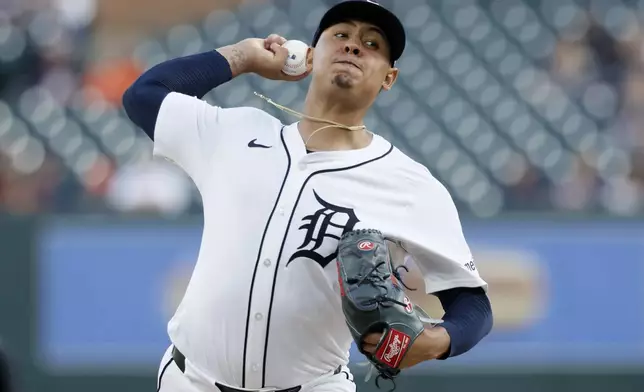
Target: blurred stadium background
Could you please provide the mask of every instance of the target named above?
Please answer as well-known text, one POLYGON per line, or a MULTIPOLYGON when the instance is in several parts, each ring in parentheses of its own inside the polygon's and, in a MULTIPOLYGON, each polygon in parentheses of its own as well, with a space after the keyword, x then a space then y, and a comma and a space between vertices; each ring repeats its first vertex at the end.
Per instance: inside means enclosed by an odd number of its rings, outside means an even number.
MULTIPOLYGON (((484 276, 489 283, 497 321, 493 333, 467 356, 412 369, 398 383, 398 390, 483 391, 644 391, 644 60, 644 0, 382 0, 402 18, 408 32, 408 46, 399 66, 402 75, 393 91, 381 95, 367 121, 370 128, 425 165, 450 189, 462 214, 464 228, 484 276)), ((273 34, 309 41, 328 0, 237 1, 233 0, 0 0, 0 333, 0 345, 6 353, 19 391, 153 391, 157 366, 167 342, 165 325, 185 287, 200 242, 200 200, 189 180, 167 163, 151 160, 151 142, 128 121, 120 105, 121 93, 142 71, 166 59, 213 49, 247 37, 273 34)), ((212 92, 206 99, 223 106, 251 105, 263 108, 288 122, 293 121, 252 95, 254 90, 299 110, 308 85, 279 83, 245 75, 212 92)), ((433 301, 424 305, 435 313, 441 311, 433 301)))

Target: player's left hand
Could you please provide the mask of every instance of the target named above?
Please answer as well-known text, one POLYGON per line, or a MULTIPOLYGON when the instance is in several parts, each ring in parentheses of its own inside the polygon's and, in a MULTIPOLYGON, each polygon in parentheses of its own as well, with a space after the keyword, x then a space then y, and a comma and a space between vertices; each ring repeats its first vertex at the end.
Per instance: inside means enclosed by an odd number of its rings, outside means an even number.
MULTIPOLYGON (((446 330, 440 326, 436 326, 432 328, 426 328, 418 337, 411 346, 402 361, 398 368, 402 369, 411 367, 425 361, 435 359, 440 357, 450 349, 450 337, 446 330)), ((376 353, 376 348, 383 334, 376 333, 367 335, 364 340, 364 350, 372 354, 376 353)))

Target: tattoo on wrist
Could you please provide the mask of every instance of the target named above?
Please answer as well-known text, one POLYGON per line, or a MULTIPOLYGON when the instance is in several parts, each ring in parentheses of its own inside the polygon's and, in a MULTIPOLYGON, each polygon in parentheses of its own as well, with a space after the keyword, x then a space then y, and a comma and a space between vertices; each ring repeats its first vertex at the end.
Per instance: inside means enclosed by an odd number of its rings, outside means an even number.
POLYGON ((248 56, 242 49, 235 45, 224 47, 219 50, 219 51, 226 59, 229 63, 232 72, 233 78, 243 73, 245 73, 248 65, 248 56))

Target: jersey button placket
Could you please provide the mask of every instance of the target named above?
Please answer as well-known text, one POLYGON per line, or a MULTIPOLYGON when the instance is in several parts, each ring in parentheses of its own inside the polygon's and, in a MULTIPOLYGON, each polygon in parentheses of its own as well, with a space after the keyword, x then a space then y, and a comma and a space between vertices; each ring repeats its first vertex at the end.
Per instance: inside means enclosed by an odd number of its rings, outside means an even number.
POLYGON ((264 267, 257 270, 252 297, 251 319, 249 330, 248 353, 246 366, 246 379, 245 388, 255 389, 263 387, 262 383, 264 360, 264 355, 269 355, 265 360, 269 363, 271 356, 270 348, 265 354, 266 336, 270 340, 271 335, 277 332, 270 332, 269 320, 271 307, 280 306, 271 302, 276 268, 283 268, 278 259, 281 247, 285 237, 290 217, 302 185, 308 174, 304 171, 307 167, 305 161, 303 166, 296 164, 291 169, 275 210, 267 230, 263 245, 261 262, 264 267))
MULTIPOLYGON (((276 263, 272 257, 277 251, 267 235, 264 245, 264 254, 272 256, 263 258, 257 272, 253 289, 248 329, 249 329, 247 353, 245 388, 254 389, 258 389, 262 387, 262 370, 260 365, 263 363, 265 340, 267 332, 267 324, 264 319, 270 308, 270 296, 272 289, 272 284, 276 263)), ((278 229, 271 227, 274 223, 272 222, 269 231, 278 229)))

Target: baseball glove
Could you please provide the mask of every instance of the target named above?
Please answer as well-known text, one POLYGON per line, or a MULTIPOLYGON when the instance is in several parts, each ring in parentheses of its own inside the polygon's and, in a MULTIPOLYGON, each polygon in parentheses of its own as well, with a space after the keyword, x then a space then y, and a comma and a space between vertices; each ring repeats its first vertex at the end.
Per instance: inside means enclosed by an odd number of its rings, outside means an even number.
POLYGON ((379 230, 353 230, 344 234, 339 241, 337 262, 338 274, 343 310, 347 324, 359 350, 365 356, 372 366, 367 379, 373 370, 377 371, 376 386, 380 378, 392 380, 400 374, 399 366, 409 349, 424 329, 426 323, 434 324, 441 320, 433 320, 419 307, 413 305, 402 289, 401 285, 408 289, 413 290, 405 286, 398 271, 402 266, 394 268, 385 238, 379 230), (370 333, 382 333, 382 337, 377 346, 375 354, 368 353, 363 348, 363 340, 370 333))

